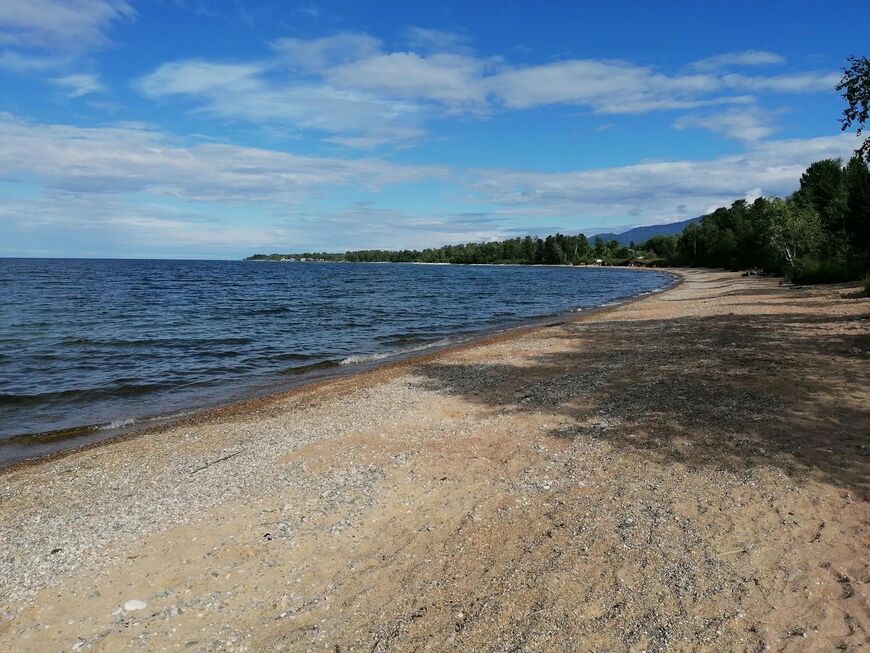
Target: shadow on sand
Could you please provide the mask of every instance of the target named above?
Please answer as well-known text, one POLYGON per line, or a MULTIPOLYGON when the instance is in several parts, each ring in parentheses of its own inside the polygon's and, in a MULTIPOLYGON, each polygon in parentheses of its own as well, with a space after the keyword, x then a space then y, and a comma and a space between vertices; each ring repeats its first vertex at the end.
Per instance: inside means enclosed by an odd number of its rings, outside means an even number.
POLYGON ((533 359, 532 365, 503 365, 425 364, 417 368, 425 388, 462 397, 483 406, 562 415, 574 426, 552 431, 557 437, 591 436, 664 463, 677 461, 692 466, 709 466, 732 471, 754 466, 776 466, 794 478, 809 474, 823 481, 867 496, 870 482, 870 407, 861 403, 857 390, 870 386, 870 315, 838 317, 796 313, 764 315, 759 305, 759 315, 641 321, 576 323, 554 331, 550 336, 564 343, 564 350, 533 359))

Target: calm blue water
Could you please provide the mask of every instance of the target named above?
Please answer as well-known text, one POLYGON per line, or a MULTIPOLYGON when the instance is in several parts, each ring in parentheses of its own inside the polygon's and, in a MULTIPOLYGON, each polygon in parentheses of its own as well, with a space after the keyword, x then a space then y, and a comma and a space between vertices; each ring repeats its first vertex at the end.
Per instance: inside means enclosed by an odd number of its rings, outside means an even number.
POLYGON ((0 462, 59 448, 58 438, 16 436, 87 427, 107 428, 286 387, 322 369, 362 363, 393 354, 439 344, 483 330, 512 325, 540 316, 603 304, 663 286, 669 279, 663 274, 616 269, 499 266, 431 266, 392 264, 266 263, 219 261, 153 261, 0 259, 0 462))

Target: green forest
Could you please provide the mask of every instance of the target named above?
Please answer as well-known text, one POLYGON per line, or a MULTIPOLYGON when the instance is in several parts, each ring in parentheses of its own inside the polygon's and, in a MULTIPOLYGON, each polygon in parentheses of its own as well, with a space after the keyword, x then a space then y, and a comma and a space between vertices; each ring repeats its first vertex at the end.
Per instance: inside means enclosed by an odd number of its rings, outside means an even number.
POLYGON ((760 198, 751 203, 741 200, 706 215, 700 222, 689 225, 679 236, 655 237, 643 244, 642 249, 654 252, 657 259, 669 265, 737 269, 755 268, 766 272, 783 275, 797 282, 836 282, 859 278, 870 269, 870 171, 861 158, 855 156, 844 166, 840 160, 828 159, 812 163, 801 177, 799 189, 788 198, 760 198))
POLYGON ((370 250, 350 251, 343 254, 314 253, 292 254, 254 255, 251 260, 311 259, 316 260, 359 262, 404 262, 427 263, 484 264, 574 264, 592 263, 599 258, 611 264, 623 264, 636 255, 630 248, 622 247, 615 241, 606 242, 599 240, 591 244, 583 234, 572 235, 554 234, 543 239, 529 236, 494 242, 460 244, 421 250, 370 250))
POLYGON ((706 216, 700 222, 689 224, 679 236, 655 236, 645 242, 621 246, 616 240, 588 239, 583 235, 554 234, 542 239, 530 236, 495 242, 471 243, 420 250, 362 250, 343 253, 257 254, 248 260, 314 260, 360 262, 399 262, 477 264, 593 264, 598 260, 607 265, 683 266, 757 270, 782 275, 800 283, 845 281, 862 277, 870 268, 870 171, 862 159, 855 155, 845 166, 840 160, 826 159, 811 164, 801 177, 799 189, 787 198, 760 198, 751 203, 741 199, 706 216))

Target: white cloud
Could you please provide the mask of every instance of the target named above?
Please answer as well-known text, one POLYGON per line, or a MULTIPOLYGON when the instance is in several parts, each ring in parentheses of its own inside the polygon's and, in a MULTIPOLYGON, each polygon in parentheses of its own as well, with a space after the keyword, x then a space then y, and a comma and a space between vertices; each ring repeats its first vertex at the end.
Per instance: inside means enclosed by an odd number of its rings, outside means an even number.
POLYGON ((189 60, 165 64, 146 77, 139 81, 138 86, 143 93, 152 97, 159 97, 177 94, 209 94, 221 91, 241 92, 258 90, 262 86, 257 78, 261 71, 260 67, 254 64, 227 64, 197 60, 189 60))
POLYGON ((778 55, 760 50, 726 54, 693 63, 691 73, 668 74, 652 66, 640 66, 626 60, 564 60, 542 65, 514 66, 497 57, 484 58, 473 54, 458 35, 419 27, 408 27, 403 36, 417 51, 386 51, 381 41, 365 33, 345 32, 314 39, 286 38, 274 42, 272 58, 253 62, 178 61, 165 64, 138 82, 139 88, 150 97, 185 96, 217 115, 259 123, 278 123, 290 128, 321 131, 328 141, 354 147, 375 147, 387 144, 405 144, 424 138, 428 121, 461 113, 480 118, 496 111, 529 109, 556 104, 581 107, 601 115, 638 114, 659 111, 684 111, 716 106, 753 104, 753 93, 810 93, 831 90, 839 75, 822 71, 763 76, 719 72, 725 66, 770 64, 779 61, 778 55))
POLYGON ((186 211, 155 203, 132 203, 122 196, 112 194, 82 195, 73 192, 53 191, 40 198, 21 200, 12 199, 0 205, 0 221, 8 238, 0 247, 0 253, 11 255, 67 256, 73 253, 78 256, 186 257, 191 256, 238 256, 278 242, 292 242, 302 235, 288 225, 253 219, 250 224, 233 224, 226 220, 211 218, 206 212, 186 211))
POLYGON ((133 17, 136 13, 126 0, 0 0, 0 69, 27 76, 37 75, 49 83, 66 90, 67 96, 73 98, 104 90, 99 78, 95 74, 75 72, 76 65, 86 53, 109 42, 107 33, 114 24, 133 17))
POLYGON ((801 174, 809 163, 824 158, 848 156, 857 144, 854 135, 844 134, 826 137, 759 142, 743 154, 725 156, 705 161, 666 161, 574 172, 548 173, 497 169, 476 172, 476 199, 498 206, 501 214, 525 216, 581 216, 585 219, 608 219, 636 214, 643 217, 638 223, 665 220, 680 214, 700 215, 711 207, 727 205, 736 199, 748 195, 788 194, 796 188, 801 174))
POLYGON ((840 79, 840 74, 822 71, 783 75, 767 77, 753 77, 736 74, 725 75, 722 79, 722 87, 754 92, 804 93, 821 92, 833 92, 840 79))
POLYGON ((184 255, 194 252, 236 256, 248 250, 319 240, 318 247, 327 247, 334 235, 328 222, 300 218, 312 203, 327 197, 332 201, 344 196, 379 191, 390 185, 445 178, 450 172, 437 166, 398 165, 372 158, 347 159, 293 155, 285 152, 178 138, 143 124, 125 123, 91 128, 31 122, 0 113, 0 183, 12 191, 0 207, 0 229, 6 237, 1 249, 6 255, 41 251, 45 255, 81 254, 86 255, 184 255))
POLYGON ((115 22, 130 18, 136 13, 126 0, 13 0, 0 3, 0 46, 78 52, 102 45, 107 42, 106 32, 115 22))
POLYGON ((367 34, 351 32, 343 32, 331 36, 311 39, 291 38, 280 39, 273 44, 273 48, 282 58, 284 62, 307 72, 319 72, 341 64, 362 59, 379 54, 381 50, 381 41, 367 34))
POLYGON ((408 26, 403 32, 404 41, 412 50, 444 52, 469 52, 468 38, 460 33, 416 26, 408 26))
POLYGON ((353 88, 303 82, 282 84, 268 77, 270 70, 266 65, 215 63, 193 60, 166 64, 136 83, 139 90, 150 97, 185 96, 205 103, 206 110, 222 117, 242 119, 256 123, 281 123, 293 128, 325 132, 332 141, 356 147, 372 147, 389 143, 414 141, 426 133, 420 126, 427 110, 417 103, 377 95, 353 88))
POLYGON ((691 108, 712 103, 731 102, 733 98, 702 99, 704 95, 717 90, 717 80, 713 76, 701 75, 670 77, 657 72, 652 67, 640 67, 625 61, 569 60, 544 65, 509 69, 485 80, 493 95, 510 108, 528 108, 552 104, 568 104, 588 106, 600 113, 618 114, 625 113, 641 113, 653 110, 691 108))
POLYGON ((0 69, 4 69, 18 74, 22 74, 47 71, 59 69, 67 66, 72 63, 73 58, 67 55, 25 55, 17 52, 5 51, 0 53, 0 69))
POLYGON ((856 144, 854 135, 756 142, 744 153, 702 161, 682 160, 641 163, 627 166, 558 173, 503 169, 468 169, 454 172, 435 166, 398 165, 372 158, 352 159, 300 156, 278 151, 178 138, 143 124, 127 123, 88 128, 30 122, 0 113, 0 181, 36 195, 19 199, 14 191, 0 209, 0 220, 9 239, 3 252, 12 254, 9 243, 52 244, 62 254, 68 241, 78 252, 89 253, 90 241, 107 243, 102 252, 149 255, 195 251, 234 255, 251 249, 373 247, 421 246, 507 236, 518 222, 529 225, 558 216, 560 224, 650 223, 699 214, 740 197, 790 193, 797 185, 801 174, 810 161, 849 154, 856 144), (377 191, 390 185, 433 179, 453 183, 452 203, 464 187, 466 200, 477 212, 440 214, 437 199, 429 211, 411 214, 380 200, 381 205, 347 200, 360 192, 377 191), (342 197, 348 208, 317 211, 313 208, 327 196, 332 206, 342 197), (336 241, 341 233, 355 234, 353 241, 336 241), (127 250, 123 242, 133 242, 145 249, 127 250))
POLYGON ((0 114, 0 179, 12 181, 35 179, 46 188, 81 193, 110 193, 141 192, 193 201, 250 202, 279 205, 293 203, 319 189, 329 186, 348 186, 375 189, 388 185, 444 175, 443 169, 432 166, 402 166, 375 159, 346 159, 300 156, 283 152, 208 142, 180 143, 168 134, 141 124, 125 123, 110 126, 86 128, 63 125, 48 125, 20 120, 8 114, 0 114))
POLYGON ((82 73, 78 74, 73 74, 55 78, 50 81, 56 85, 66 90, 68 97, 79 97, 104 90, 104 86, 96 75, 87 73, 82 73))
POLYGON ((324 78, 332 86, 339 88, 350 88, 397 98, 430 100, 448 105, 467 103, 472 104, 482 104, 485 100, 487 89, 480 83, 488 63, 474 57, 456 54, 434 54, 426 56, 405 52, 399 52, 370 57, 338 66, 328 71, 324 78))
POLYGON ((838 80, 837 73, 815 72, 767 77, 732 74, 720 75, 710 73, 668 76, 651 67, 637 66, 629 62, 614 60, 568 60, 545 65, 509 69, 485 80, 493 95, 510 108, 528 108, 553 104, 568 104, 588 107, 600 114, 636 114, 663 110, 686 109, 725 104, 745 104, 752 100, 743 92, 788 92, 801 93, 831 90, 838 80), (742 95, 729 95, 734 90, 742 95))
POLYGON ((766 111, 757 106, 749 106, 725 111, 683 115, 673 122, 674 129, 701 128, 731 138, 751 143, 766 138, 776 131, 773 121, 774 113, 766 111))
POLYGON ((761 66, 781 64, 785 62, 785 58, 773 52, 756 50, 744 50, 746 51, 726 53, 713 56, 693 62, 690 67, 700 71, 710 71, 733 67, 744 66, 761 66))

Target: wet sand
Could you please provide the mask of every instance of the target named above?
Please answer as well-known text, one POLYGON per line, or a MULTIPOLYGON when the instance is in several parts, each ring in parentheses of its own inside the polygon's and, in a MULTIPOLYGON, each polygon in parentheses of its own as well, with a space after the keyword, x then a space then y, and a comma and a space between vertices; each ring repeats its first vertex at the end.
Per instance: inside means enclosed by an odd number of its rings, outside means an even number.
POLYGON ((772 280, 727 273, 687 271, 684 283, 665 293, 563 324, 540 328, 210 413, 174 426, 0 473, 0 651, 194 651, 857 651, 868 644, 868 502, 870 426, 870 302, 848 287, 790 288, 772 280))

